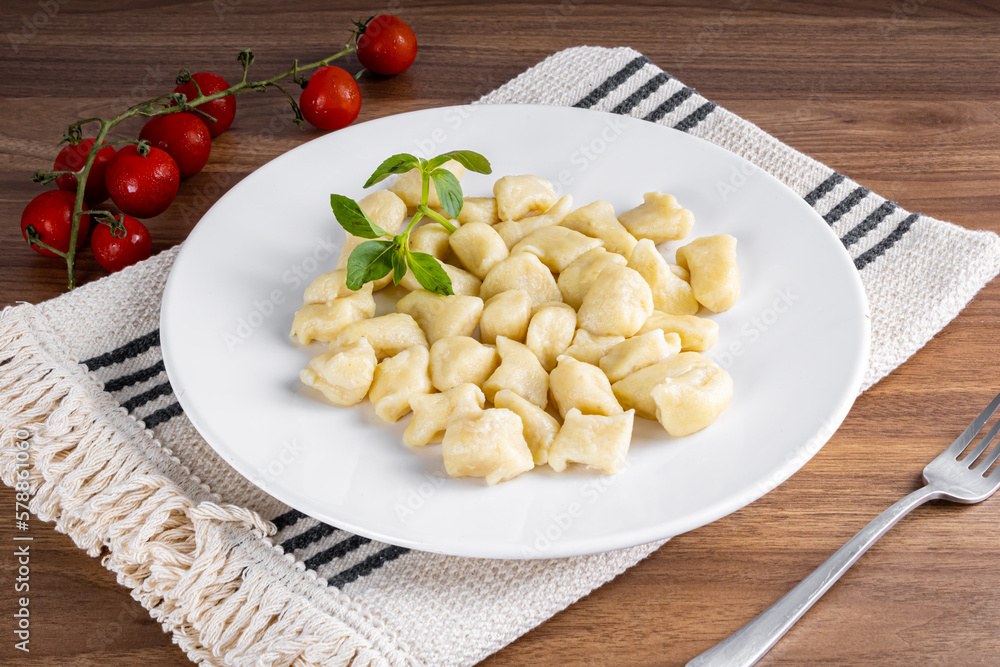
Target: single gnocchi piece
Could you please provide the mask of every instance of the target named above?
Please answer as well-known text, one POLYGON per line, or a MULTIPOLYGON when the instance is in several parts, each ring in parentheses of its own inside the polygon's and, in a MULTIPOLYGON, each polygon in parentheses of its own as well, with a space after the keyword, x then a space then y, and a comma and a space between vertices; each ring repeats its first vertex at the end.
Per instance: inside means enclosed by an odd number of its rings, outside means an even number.
POLYGON ((650 239, 654 244, 683 239, 689 234, 694 223, 694 216, 692 212, 681 207, 674 196, 657 192, 644 193, 644 203, 620 215, 618 219, 631 234, 638 239, 650 239))
POLYGON ((565 419, 569 411, 575 408, 588 415, 611 415, 620 414, 623 410, 612 390, 612 386, 603 372, 596 366, 579 361, 567 355, 561 355, 549 378, 549 388, 555 404, 561 416, 565 419))
POLYGON ((561 301, 562 297, 552 272, 534 255, 529 253, 518 253, 507 258, 493 267, 483 280, 479 296, 485 301, 502 292, 515 289, 524 290, 532 299, 533 307, 548 301, 561 301))
MULTIPOLYGON (((407 206, 399 197, 389 190, 378 190, 368 195, 359 201, 358 205, 372 221, 391 234, 397 234, 407 213, 407 206)), ((354 249, 368 239, 347 234, 335 268, 346 270, 349 258, 354 249)), ((391 276, 386 276, 374 282, 374 290, 383 289, 391 280, 391 276)))
POLYGON ((631 440, 635 412, 631 409, 612 416, 594 415, 586 415, 573 407, 567 414, 564 422, 549 449, 548 462, 551 467, 558 472, 564 471, 570 461, 593 467, 612 474, 617 474, 623 469, 631 440))
POLYGON ((597 366, 600 360, 609 349, 625 340, 624 336, 618 335, 593 335, 585 329, 578 329, 575 334, 571 345, 565 350, 565 354, 585 363, 597 366))
POLYGON ((599 274, 606 268, 613 265, 626 266, 625 258, 615 253, 609 252, 602 247, 596 247, 582 254, 565 268, 559 275, 557 285, 565 302, 575 309, 579 309, 586 294, 590 289, 599 274))
POLYGON ((372 384, 377 363, 375 351, 366 338, 362 337, 352 345, 340 350, 330 350, 313 358, 307 367, 300 372, 300 380, 305 384, 319 390, 334 405, 345 407, 355 405, 365 398, 372 384))
POLYGON ((478 323, 484 307, 483 301, 477 296, 453 295, 439 295, 422 289, 408 293, 396 303, 396 312, 410 315, 426 334, 428 342, 432 345, 438 340, 453 336, 472 336, 478 323))
POLYGON ((536 356, 547 373, 555 367, 557 358, 570 346, 576 330, 576 312, 569 306, 561 302, 546 302, 535 308, 530 320, 526 335, 526 345, 536 356))
POLYGON ((515 341, 524 343, 532 313, 532 299, 525 290, 514 289, 501 292, 492 297, 485 303, 480 320, 480 337, 483 343, 495 344, 498 336, 502 336, 515 341))
POLYGON ((463 225, 450 235, 449 242, 452 251, 464 267, 481 281, 495 265, 507 258, 510 254, 504 241, 490 225, 483 222, 471 222, 463 225))
MULTIPOLYGON (((440 265, 451 280, 453 293, 457 295, 472 296, 479 296, 481 285, 481 281, 470 273, 456 266, 437 260, 440 265)), ((412 291, 423 289, 422 285, 418 282, 412 271, 408 268, 400 283, 403 288, 412 291)))
POLYGON ((599 366, 611 382, 617 382, 634 372, 677 355, 681 350, 681 340, 677 333, 669 333, 657 329, 628 339, 612 347, 604 357, 600 359, 599 366))
POLYGON ((485 478, 487 484, 493 485, 510 479, 534 467, 532 455, 524 436, 521 421, 517 414, 507 409, 493 408, 485 410, 476 417, 451 421, 446 430, 443 441, 443 455, 446 472, 453 477, 472 477, 485 478))
POLYGON ((511 390, 540 408, 545 409, 549 387, 549 375, 531 350, 521 343, 499 336, 496 341, 497 351, 502 362, 482 386, 487 399, 492 403, 497 393, 505 389, 511 390))
POLYGON ((695 352, 681 352, 680 354, 634 372, 613 384, 612 389, 623 407, 634 409, 639 416, 649 419, 656 419, 656 406, 653 396, 653 391, 656 386, 663 383, 669 378, 676 378, 695 371, 688 379, 692 381, 700 377, 706 378, 719 372, 726 372, 708 359, 695 352))
POLYGON ((534 465, 544 465, 548 459, 548 450, 560 427, 558 420, 544 410, 510 390, 503 390, 496 393, 493 404, 498 408, 506 408, 517 414, 521 419, 523 427, 523 435, 532 454, 534 465))
POLYGON ((637 333, 644 334, 655 329, 661 329, 665 332, 677 333, 680 338, 682 351, 691 351, 700 352, 711 348, 718 341, 719 329, 718 323, 712 320, 692 315, 675 315, 654 311, 637 333))
POLYGON ((740 293, 740 281, 736 258, 736 250, 737 240, 733 236, 724 234, 699 238, 676 250, 677 263, 691 273, 691 284, 695 298, 708 309, 718 313, 726 311, 736 303, 740 293))
POLYGON ((472 337, 464 336, 453 336, 439 339, 430 347, 430 375, 433 386, 439 391, 446 391, 461 384, 468 383, 482 386, 498 367, 499 361, 496 348, 481 343, 472 337))
POLYGON ((673 314, 692 315, 698 312, 700 305, 695 298, 691 285, 676 275, 650 239, 643 239, 637 243, 626 265, 635 270, 645 279, 651 290, 655 310, 673 314))
MULTIPOLYGON (((351 296, 357 293, 346 286, 346 269, 339 269, 319 275, 307 288, 303 296, 303 305, 326 303, 330 302, 338 298, 351 296)), ((364 291, 369 284, 365 284, 358 292, 364 291)), ((370 286, 367 291, 371 291, 370 286)))
POLYGON ((411 232, 409 238, 409 247, 411 251, 426 253, 443 262, 451 254, 450 235, 443 227, 436 223, 428 223, 417 227, 411 232))
POLYGON ((560 224, 564 227, 577 231, 591 237, 601 239, 604 243, 604 247, 610 251, 620 254, 627 259, 636 243, 636 239, 616 218, 612 205, 605 201, 597 200, 572 212, 564 218, 560 224))
MULTIPOLYGON (((411 209, 415 209, 421 202, 422 178, 418 169, 415 168, 398 176, 395 182, 387 189, 395 194, 411 209)), ((466 168, 454 160, 450 160, 441 167, 450 171, 460 180, 466 172, 466 168)), ((440 202, 433 179, 429 185, 428 205, 432 208, 440 208, 440 202)))
POLYGON ((591 288, 586 294, 578 313, 579 326, 596 335, 621 335, 627 337, 632 336, 641 328, 653 311, 652 293, 649 286, 639 273, 630 268, 618 266, 609 266, 600 273, 591 288))
POLYGON ((491 197, 465 197, 462 209, 459 214, 458 218, 458 222, 462 225, 468 224, 472 222, 480 222, 488 224, 493 224, 499 221, 496 199, 491 197))
POLYGON ((411 316, 403 313, 393 313, 363 320, 350 324, 339 333, 331 347, 336 348, 345 348, 365 336, 375 351, 380 362, 388 357, 393 357, 408 348, 415 346, 428 347, 427 339, 423 331, 411 316))
POLYGON ((291 329, 291 335, 297 338, 299 343, 305 345, 315 340, 323 342, 331 342, 345 329, 354 323, 361 322, 375 314, 375 303, 372 294, 372 284, 365 284, 358 292, 351 292, 349 296, 340 297, 326 303, 313 303, 304 306, 296 312, 291 329))
POLYGON ((683 437, 704 429, 718 418, 730 402, 733 391, 733 384, 730 374, 711 361, 694 352, 683 361, 673 365, 668 375, 651 389, 651 398, 655 406, 655 417, 672 437, 683 437))
POLYGON ((414 447, 426 445, 435 442, 440 442, 450 421, 477 417, 482 411, 485 404, 485 396, 479 387, 470 383, 464 383, 456 386, 443 393, 413 395, 409 400, 413 415, 403 434, 404 444, 414 447))
POLYGON ((537 229, 529 234, 511 249, 511 253, 526 252, 536 255, 552 272, 559 273, 582 254, 592 249, 604 245, 602 241, 561 226, 548 226, 537 229))
POLYGON ((545 179, 531 175, 521 175, 519 176, 504 176, 496 181, 493 189, 496 200, 498 215, 501 221, 519 220, 534 212, 543 212, 550 208, 558 199, 551 183, 545 179))
POLYGON ((374 406, 376 415, 387 422, 395 422, 411 411, 410 400, 417 395, 431 393, 432 389, 429 371, 429 352, 426 347, 418 345, 405 349, 393 356, 383 360, 376 366, 369 394, 369 398, 374 406))
POLYGON ((503 239, 508 248, 512 248, 528 234, 538 229, 559 224, 572 209, 572 195, 565 195, 560 198, 548 209, 543 213, 518 220, 502 221, 494 225, 494 228, 503 239))

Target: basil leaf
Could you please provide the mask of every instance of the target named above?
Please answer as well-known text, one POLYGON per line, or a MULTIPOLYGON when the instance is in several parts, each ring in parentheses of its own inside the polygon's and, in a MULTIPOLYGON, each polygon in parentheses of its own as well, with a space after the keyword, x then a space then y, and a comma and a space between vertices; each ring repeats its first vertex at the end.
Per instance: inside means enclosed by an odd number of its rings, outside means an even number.
POLYGON ((464 204, 463 194, 460 183, 455 175, 446 169, 440 168, 430 172, 430 177, 435 185, 436 191, 442 207, 452 218, 457 218, 464 204))
POLYGON ((429 169, 434 169, 442 165, 449 160, 455 160, 470 170, 477 173, 486 174, 492 173, 492 169, 488 160, 480 154, 473 151, 462 150, 446 153, 436 157, 429 161, 428 166, 429 169))
POLYGON ((339 224, 350 234, 367 239, 372 239, 388 235, 386 231, 373 222, 369 218, 355 201, 343 195, 331 194, 331 207, 339 224))
POLYGON ((397 286, 405 275, 407 269, 406 256, 406 240, 399 241, 401 237, 397 237, 396 247, 392 255, 393 277, 393 283, 397 286))
POLYGON ((375 171, 364 185, 365 189, 383 180, 389 176, 395 174, 401 174, 419 166, 418 158, 410 154, 402 153, 387 158, 375 171))
POLYGON ((394 241, 384 240, 370 240, 359 244, 352 252, 348 260, 346 282, 348 288, 355 291, 361 288, 364 283, 379 279, 387 275, 392 269, 392 251, 395 246, 394 241))
POLYGON ((420 285, 428 291, 442 295, 454 295, 450 278, 441 265, 433 256, 425 253, 407 251, 407 257, 410 269, 420 285))

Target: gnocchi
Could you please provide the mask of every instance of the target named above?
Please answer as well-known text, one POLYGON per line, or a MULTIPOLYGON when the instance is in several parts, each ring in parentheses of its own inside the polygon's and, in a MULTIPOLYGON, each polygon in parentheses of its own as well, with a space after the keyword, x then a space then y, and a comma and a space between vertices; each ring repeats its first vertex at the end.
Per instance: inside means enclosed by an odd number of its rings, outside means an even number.
POLYGON ((585 414, 610 416, 624 411, 615 396, 607 376, 597 367, 577 360, 564 354, 559 359, 549 378, 550 390, 555 404, 560 414, 564 419, 571 409, 577 409, 585 414))
POLYGON ((626 265, 635 270, 644 278, 651 289, 654 309, 665 313, 693 315, 698 312, 700 306, 694 295, 691 285, 673 272, 651 240, 643 239, 637 243, 626 265))
POLYGON ((451 421, 447 427, 443 440, 443 458, 446 471, 453 477, 482 477, 490 485, 510 479, 535 467, 532 456, 524 436, 521 420, 513 411, 501 408, 490 408, 475 417, 451 421))
POLYGON ((616 218, 611 204, 605 201, 598 200, 576 210, 567 215, 560 224, 565 227, 595 238, 601 239, 608 250, 619 254, 627 259, 636 243, 636 239, 616 218))
POLYGON ((740 294, 740 284, 738 268, 736 262, 736 239, 730 235, 717 235, 697 239, 676 250, 677 264, 691 273, 691 284, 695 298, 708 309, 717 313, 724 312, 734 305, 740 294))
POLYGON ((422 446, 435 442, 440 442, 450 421, 475 417, 484 409, 485 397, 481 389, 473 383, 465 383, 456 386, 442 393, 413 395, 408 399, 413 415, 403 434, 403 444, 414 447, 422 446))
MULTIPOLYGON (((700 354, 717 343, 720 328, 714 320, 696 315, 702 307, 717 313, 732 307, 740 295, 735 238, 726 234, 697 238, 676 250, 676 264, 669 264, 655 245, 688 237, 695 217, 671 195, 649 191, 640 205, 617 216, 611 204, 601 199, 574 210, 571 195, 557 196, 551 182, 533 175, 503 176, 494 183, 493 197, 465 197, 452 233, 430 218, 408 234, 409 250, 433 256, 451 280, 453 295, 445 296, 425 290, 408 268, 398 285, 407 292, 395 302, 395 312, 377 316, 374 292, 390 283, 391 274, 351 291, 346 284, 347 257, 364 240, 349 234, 335 268, 311 281, 291 325, 298 343, 327 342, 330 349, 312 358, 299 374, 302 383, 319 391, 331 404, 347 407, 368 399, 380 419, 393 423, 413 412, 401 436, 406 447, 422 447, 441 441, 444 468, 450 476, 482 478, 491 486, 544 464, 561 473, 572 463, 615 475, 624 468, 636 416, 657 421, 671 437, 685 437, 706 427, 724 413, 734 393, 730 373, 700 354)), ((420 201, 421 175, 415 170, 399 175, 389 189, 374 192, 358 203, 367 215, 389 233, 396 234, 420 201)), ((452 160, 444 165, 460 179, 466 168, 452 160)), ((429 207, 442 213, 432 182, 429 207)))
POLYGON ((620 215, 618 219, 625 228, 637 239, 647 239, 657 244, 667 241, 681 240, 689 234, 694 223, 694 217, 691 211, 680 207, 675 197, 657 192, 652 192, 644 194, 644 203, 620 215))
POLYGON ((609 266, 600 273, 591 288, 587 292, 578 313, 578 320, 581 327, 596 335, 620 335, 628 337, 636 333, 644 324, 653 311, 652 293, 649 286, 639 273, 630 268, 618 266, 609 266))
POLYGON ((427 348, 419 345, 407 348, 396 354, 381 361, 375 369, 369 395, 377 416, 388 422, 395 422, 411 411, 410 402, 413 397, 420 394, 430 394, 432 389, 429 371, 429 352, 427 348))
POLYGON ((484 345, 474 338, 465 336, 454 336, 437 340, 430 348, 430 370, 431 382, 436 389, 443 392, 464 383, 472 383, 481 387, 498 367, 498 359, 496 347, 484 345))
POLYGON ((567 414, 564 422, 549 448, 548 463, 556 472, 563 472, 570 461, 600 469, 611 474, 617 474, 624 466, 631 439, 635 411, 629 410, 613 415, 586 415, 574 407, 567 414))
POLYGON ((569 347, 575 334, 577 320, 575 311, 566 304, 559 302, 547 302, 537 307, 531 317, 526 334, 526 345, 536 356, 546 371, 551 371, 555 366, 557 357, 569 347))

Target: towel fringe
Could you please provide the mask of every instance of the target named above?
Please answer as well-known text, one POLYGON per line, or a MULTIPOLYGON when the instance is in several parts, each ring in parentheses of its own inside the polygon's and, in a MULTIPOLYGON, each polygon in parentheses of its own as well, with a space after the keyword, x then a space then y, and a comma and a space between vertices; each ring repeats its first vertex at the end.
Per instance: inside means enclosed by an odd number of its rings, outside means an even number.
MULTIPOLYGON (((329 597, 338 615, 328 613, 294 590, 295 584, 317 587, 317 582, 292 567, 266 537, 276 529, 255 512, 234 505, 196 499, 161 473, 120 425, 130 419, 122 408, 99 406, 88 391, 101 391, 92 378, 38 329, 42 319, 32 306, 5 309, 0 320, 0 480, 14 487, 20 470, 28 470, 32 512, 49 522, 107 567, 196 663, 210 665, 311 666, 369 667, 416 663, 415 659, 354 603, 338 591, 329 597), (29 450, 17 449, 20 440, 29 441, 29 450), (27 451, 27 467, 17 458, 27 451)), ((133 421, 141 435, 152 440, 152 434, 133 421)))

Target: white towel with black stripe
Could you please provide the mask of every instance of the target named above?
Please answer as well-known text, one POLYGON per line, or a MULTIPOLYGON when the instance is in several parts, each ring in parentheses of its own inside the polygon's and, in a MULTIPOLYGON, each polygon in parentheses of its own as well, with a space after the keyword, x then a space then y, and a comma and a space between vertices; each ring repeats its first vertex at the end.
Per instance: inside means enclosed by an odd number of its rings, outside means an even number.
MULTIPOLYGON (((649 555, 660 543, 586 557, 543 561, 490 561, 440 556, 379 543, 314 520, 270 498, 228 467, 199 436, 178 404, 164 370, 157 327, 162 287, 177 249, 48 302, 5 309, 0 324, 0 476, 13 486, 21 469, 16 442, 30 442, 31 509, 109 567, 193 660, 209 665, 472 665, 649 555)), ((839 235, 861 274, 872 311, 872 356, 863 389, 889 373, 944 327, 1000 269, 1000 238, 991 233, 970 231, 906 210, 779 142, 752 124, 713 104, 632 50, 583 47, 561 51, 482 99, 481 103, 534 103, 586 107, 631 115, 699 136, 742 156, 786 183, 818 211, 839 235)))

